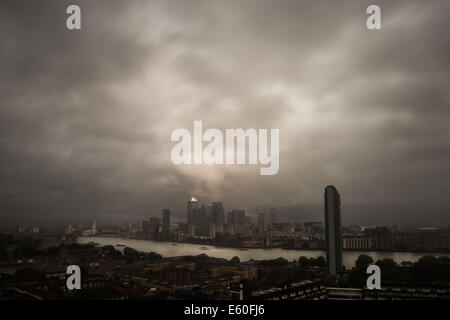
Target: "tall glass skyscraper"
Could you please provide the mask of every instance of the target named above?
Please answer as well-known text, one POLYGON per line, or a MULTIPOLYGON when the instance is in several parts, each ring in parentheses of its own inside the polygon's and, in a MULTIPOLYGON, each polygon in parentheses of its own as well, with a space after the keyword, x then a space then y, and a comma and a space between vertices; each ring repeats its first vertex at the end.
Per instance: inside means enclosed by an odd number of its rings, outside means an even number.
POLYGON ((270 209, 269 224, 269 230, 271 230, 271 232, 274 228, 274 224, 278 222, 277 215, 277 213, 276 208, 272 208, 270 209))
POLYGON ((162 220, 163 224, 162 231, 164 240, 168 240, 170 237, 170 209, 163 209, 162 212, 162 220))
POLYGON ((212 205, 213 223, 216 225, 224 225, 225 223, 225 216, 223 207, 223 203, 219 202, 213 202, 212 205))
POLYGON ((234 209, 230 212, 228 212, 228 218, 227 220, 228 224, 233 226, 233 230, 235 234, 243 233, 245 228, 246 221, 245 220, 245 210, 235 209, 234 209))
POLYGON ((324 200, 325 210, 326 240, 326 257, 328 272, 332 275, 340 275, 342 267, 342 247, 341 224, 341 209, 340 196, 337 190, 334 186, 330 185, 325 188, 324 200))
POLYGON ((192 197, 187 203, 187 219, 186 221, 189 228, 193 223, 193 219, 192 214, 194 208, 198 208, 198 201, 196 198, 192 197))
POLYGON ((266 213, 260 213, 258 216, 258 232, 261 233, 265 233, 267 230, 266 213))

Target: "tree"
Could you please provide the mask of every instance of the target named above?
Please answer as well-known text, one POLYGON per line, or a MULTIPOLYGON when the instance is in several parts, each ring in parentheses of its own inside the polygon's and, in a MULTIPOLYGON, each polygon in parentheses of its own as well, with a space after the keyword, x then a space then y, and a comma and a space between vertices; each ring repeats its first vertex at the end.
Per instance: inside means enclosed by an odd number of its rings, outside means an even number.
POLYGON ((412 270, 412 277, 415 282, 423 282, 428 283, 432 282, 439 281, 439 275, 441 272, 441 263, 436 257, 432 256, 423 256, 413 265, 412 270))
POLYGON ((355 262, 355 267, 357 272, 365 275, 368 266, 373 263, 373 261, 372 257, 362 254, 364 255, 359 255, 358 259, 355 262))
POLYGON ((301 256, 298 261, 298 262, 301 266, 301 267, 305 269, 309 267, 310 263, 309 259, 303 256, 301 256))
POLYGON ((381 274, 382 280, 391 281, 400 281, 398 269, 397 264, 393 261, 395 260, 388 258, 384 258, 386 259, 378 260, 376 263, 380 269, 381 270, 381 274))
POLYGON ((362 288, 365 286, 365 282, 367 277, 367 272, 366 274, 367 268, 368 266, 373 263, 373 258, 367 255, 360 255, 356 261, 355 264, 355 268, 352 268, 354 269, 350 271, 348 278, 348 282, 350 286, 358 288, 362 288))
POLYGON ((136 249, 128 247, 127 246, 124 250, 124 255, 130 257, 135 257, 139 255, 139 253, 136 249))
POLYGON ((148 258, 154 260, 159 260, 163 258, 163 256, 162 255, 155 252, 151 252, 149 253, 148 254, 148 258))
POLYGON ((101 247, 102 252, 108 255, 113 256, 122 256, 122 254, 119 250, 115 249, 115 247, 111 245, 106 245, 101 247))
POLYGON ((235 256, 230 260, 231 265, 232 264, 239 264, 240 262, 240 261, 239 257, 235 256))
POLYGON ((319 256, 319 258, 318 256, 316 260, 317 262, 317 266, 322 268, 325 267, 326 267, 326 261, 324 257, 323 256, 319 256))
POLYGON ((450 283, 450 257, 442 256, 438 258, 439 262, 441 265, 441 273, 439 278, 442 282, 446 283, 450 283))

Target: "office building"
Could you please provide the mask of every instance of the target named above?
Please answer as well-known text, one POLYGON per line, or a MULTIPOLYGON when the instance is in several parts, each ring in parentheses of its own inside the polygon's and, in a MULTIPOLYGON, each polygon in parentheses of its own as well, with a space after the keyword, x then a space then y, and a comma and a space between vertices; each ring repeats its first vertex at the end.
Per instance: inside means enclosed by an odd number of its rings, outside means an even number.
POLYGON ((191 225, 195 224, 193 222, 193 209, 198 207, 199 204, 197 199, 193 197, 187 202, 187 218, 186 222, 188 226, 188 229, 191 225))
POLYGON ((274 224, 278 222, 277 215, 277 213, 276 208, 272 208, 270 209, 269 224, 269 230, 273 230, 273 228, 274 224))
POLYGON ((340 275, 342 267, 342 248, 341 225, 341 207, 340 196, 337 190, 334 186, 329 185, 325 189, 324 197, 326 236, 326 256, 328 272, 332 275, 340 275))
POLYGON ((162 217, 163 225, 162 229, 163 239, 166 240, 170 239, 170 209, 163 209, 162 212, 162 217))
POLYGON ((91 233, 92 235, 96 235, 97 232, 96 221, 94 220, 91 221, 91 225, 90 227, 91 233))
POLYGON ((343 249, 352 250, 367 250, 372 248, 371 242, 372 243, 370 238, 364 235, 355 234, 349 235, 351 234, 347 235, 343 235, 343 249))
POLYGON ((212 214, 213 224, 218 225, 224 225, 225 223, 224 211, 223 207, 223 203, 219 202, 215 202, 213 203, 212 204, 212 214))
POLYGON ((266 214, 267 213, 260 213, 258 217, 258 231, 259 233, 263 233, 267 231, 266 214))
POLYGON ((192 213, 192 223, 195 227, 195 235, 198 236, 204 236, 209 237, 210 235, 210 226, 212 223, 212 206, 207 204, 203 204, 200 208, 193 208, 192 213))
POLYGON ((245 214, 245 210, 235 209, 234 209, 230 212, 228 212, 227 217, 227 223, 232 226, 233 235, 234 234, 236 234, 243 233, 245 228, 246 220, 245 214))
POLYGON ((159 240, 159 235, 160 221, 161 221, 159 217, 150 217, 149 224, 151 225, 149 226, 150 232, 150 238, 153 240, 159 240))

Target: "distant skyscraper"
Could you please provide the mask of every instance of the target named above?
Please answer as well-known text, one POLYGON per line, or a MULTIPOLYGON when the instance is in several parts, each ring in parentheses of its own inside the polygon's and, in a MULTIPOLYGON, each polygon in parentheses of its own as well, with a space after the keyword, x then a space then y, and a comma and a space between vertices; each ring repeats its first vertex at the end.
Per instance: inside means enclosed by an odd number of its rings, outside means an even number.
POLYGON ((71 225, 68 225, 65 230, 65 234, 68 235, 72 233, 73 231, 73 229, 71 225))
POLYGON ((150 231, 150 222, 149 220, 145 220, 143 221, 142 222, 142 232, 147 235, 150 231))
POLYGON ((162 231, 164 240, 166 240, 170 238, 170 209, 164 209, 163 208, 162 213, 163 228, 162 231))
POLYGON ((258 231, 261 233, 263 233, 267 231, 266 214, 267 213, 260 213, 258 217, 258 231))
POLYGON ((209 236, 210 234, 210 225, 213 224, 212 221, 212 206, 208 204, 204 204, 199 208, 193 208, 192 213, 192 223, 195 227, 195 235, 202 236, 209 236))
POLYGON ((216 237, 217 229, 217 225, 213 224, 210 224, 209 229, 209 237, 215 238, 216 237))
POLYGON ((219 202, 215 202, 213 203, 212 204, 212 222, 215 227, 215 233, 223 233, 225 229, 225 213, 223 207, 223 203, 219 202))
POLYGON ((154 240, 159 240, 159 234, 160 218, 158 217, 150 217, 149 224, 150 222, 150 229, 151 239, 154 240))
POLYGON ((246 223, 245 216, 245 210, 235 209, 234 209, 230 212, 228 212, 227 216, 228 224, 232 225, 233 227, 233 232, 237 234, 243 232, 246 223))
POLYGON ((194 208, 198 208, 198 201, 196 198, 192 197, 187 203, 187 218, 186 222, 188 226, 188 228, 192 225, 194 224, 193 219, 193 210, 194 208))
POLYGON ((224 225, 225 221, 224 211, 223 207, 223 203, 219 202, 214 202, 213 204, 212 202, 212 207, 213 223, 216 225, 224 225))
POLYGON ((92 235, 95 235, 97 233, 96 222, 97 221, 93 220, 91 222, 91 229, 90 227, 92 235))
POLYGON ((326 236, 326 256, 328 271, 331 275, 338 275, 341 273, 342 265, 342 248, 341 225, 341 209, 340 196, 337 190, 334 186, 329 185, 325 189, 324 198, 325 214, 326 236))
POLYGON ((271 208, 270 212, 269 221, 269 229, 272 230, 273 230, 273 225, 278 222, 277 213, 276 208, 271 208))
POLYGON ((244 225, 245 223, 245 210, 235 209, 234 209, 230 212, 228 212, 228 222, 229 224, 238 225, 244 225))

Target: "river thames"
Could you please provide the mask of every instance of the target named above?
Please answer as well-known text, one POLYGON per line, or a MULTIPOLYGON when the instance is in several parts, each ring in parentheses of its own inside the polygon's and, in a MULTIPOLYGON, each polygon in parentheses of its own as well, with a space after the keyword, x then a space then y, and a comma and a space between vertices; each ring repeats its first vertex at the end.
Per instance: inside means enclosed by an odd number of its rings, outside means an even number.
MULTIPOLYGON (((112 237, 86 237, 77 237, 77 243, 84 244, 91 242, 95 242, 102 246, 107 245, 111 245, 115 246, 118 244, 133 248, 139 251, 148 252, 152 251, 160 254, 165 257, 206 254, 211 257, 230 259, 237 255, 241 261, 252 260, 274 259, 282 257, 290 261, 297 259, 302 256, 309 258, 312 257, 325 256, 325 251, 319 250, 287 250, 279 248, 261 249, 251 249, 245 250, 234 248, 217 247, 208 245, 181 243, 159 242, 144 240, 127 239, 112 237)), ((406 261, 415 262, 425 255, 442 256, 446 256, 450 257, 450 253, 437 253, 403 252, 354 251, 343 251, 343 263, 347 269, 351 269, 360 254, 365 254, 371 256, 375 262, 380 259, 390 258, 399 263, 406 261)), ((115 247, 120 250, 125 247, 115 247)))

